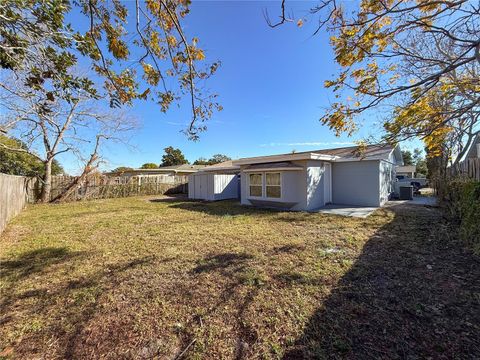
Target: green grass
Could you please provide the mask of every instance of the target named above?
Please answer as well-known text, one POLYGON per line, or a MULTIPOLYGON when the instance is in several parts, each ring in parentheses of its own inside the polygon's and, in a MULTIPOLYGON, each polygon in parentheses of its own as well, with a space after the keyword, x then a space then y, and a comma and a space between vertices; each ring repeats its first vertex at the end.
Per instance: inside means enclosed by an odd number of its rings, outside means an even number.
POLYGON ((279 212, 246 208, 231 202, 205 203, 140 197, 49 205, 30 206, 10 224, 0 239, 1 279, 0 358, 174 358, 182 353, 185 358, 221 358, 396 357, 472 357, 479 348, 480 300, 478 259, 461 248, 435 209, 425 207, 384 209, 363 220, 319 214, 279 212))

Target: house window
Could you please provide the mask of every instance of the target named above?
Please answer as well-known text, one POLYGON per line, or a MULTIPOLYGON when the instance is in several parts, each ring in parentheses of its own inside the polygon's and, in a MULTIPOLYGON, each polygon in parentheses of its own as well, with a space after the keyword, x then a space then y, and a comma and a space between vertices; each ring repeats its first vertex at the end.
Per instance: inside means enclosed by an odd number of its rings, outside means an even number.
POLYGON ((262 197, 262 179, 263 177, 261 173, 253 173, 249 175, 249 193, 251 197, 262 197))
POLYGON ((281 196, 281 178, 280 173, 266 173, 265 175, 265 179, 266 197, 269 198, 280 198, 281 196))

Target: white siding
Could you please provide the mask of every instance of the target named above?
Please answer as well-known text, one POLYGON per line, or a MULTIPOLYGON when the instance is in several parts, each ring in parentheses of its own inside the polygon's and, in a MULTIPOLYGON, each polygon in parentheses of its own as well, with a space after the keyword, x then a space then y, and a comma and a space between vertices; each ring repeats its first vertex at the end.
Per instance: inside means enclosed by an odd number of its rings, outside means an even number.
POLYGON ((189 183, 188 187, 189 193, 189 198, 193 199, 208 200, 209 201, 238 198, 238 182, 235 174, 216 174, 212 173, 206 174, 201 174, 197 173, 189 176, 189 183))
POLYGON ((364 161, 332 163, 332 187, 333 203, 337 204, 367 206, 381 206, 379 190, 380 176, 380 161, 376 160, 366 160, 364 161))
POLYGON ((209 174, 194 174, 189 176, 189 198, 193 199, 210 200, 214 200, 213 195, 213 180, 211 179, 209 174))
POLYGON ((194 199, 195 197, 195 180, 194 175, 189 175, 188 178, 188 196, 190 199, 194 199))
POLYGON ((213 174, 214 186, 214 199, 217 200, 230 199, 234 199, 238 197, 238 180, 236 174, 213 174))

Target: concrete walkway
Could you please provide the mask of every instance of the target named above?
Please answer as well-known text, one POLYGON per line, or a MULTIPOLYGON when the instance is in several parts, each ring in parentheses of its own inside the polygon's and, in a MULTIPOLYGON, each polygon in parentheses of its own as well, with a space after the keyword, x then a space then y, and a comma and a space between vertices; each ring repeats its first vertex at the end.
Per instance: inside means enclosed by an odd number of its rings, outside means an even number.
POLYGON ((414 195, 413 200, 392 200, 387 203, 386 206, 393 206, 401 204, 421 205, 424 206, 436 206, 437 204, 437 198, 433 196, 415 196, 414 195))
POLYGON ((365 218, 379 208, 377 207, 366 207, 350 205, 340 205, 330 204, 316 210, 315 212, 352 217, 365 218))
MULTIPOLYGON (((354 217, 361 218, 366 218, 376 210, 379 208, 377 207, 366 207, 350 205, 342 205, 330 204, 323 207, 313 211, 314 212, 344 216, 354 217)), ((389 201, 384 205, 387 207, 406 204, 411 205, 431 206, 435 206, 437 202, 436 197, 430 196, 414 196, 413 200, 393 200, 389 201)))

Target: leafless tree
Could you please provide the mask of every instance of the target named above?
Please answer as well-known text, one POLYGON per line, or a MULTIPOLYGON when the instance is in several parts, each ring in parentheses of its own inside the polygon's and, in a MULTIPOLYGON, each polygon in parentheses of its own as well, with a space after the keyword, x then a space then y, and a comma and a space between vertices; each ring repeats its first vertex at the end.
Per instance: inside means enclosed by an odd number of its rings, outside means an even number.
POLYGON ((95 105, 95 100, 88 94, 78 91, 74 93, 60 89, 48 90, 43 87, 33 89, 24 85, 24 79, 18 78, 0 82, 0 127, 22 139, 28 145, 26 149, 11 148, 0 142, 0 146, 12 151, 26 152, 36 157, 44 163, 45 169, 45 174, 42 180, 41 202, 46 202, 50 201, 52 175, 52 163, 61 153, 72 153, 85 165, 80 180, 97 167, 101 158, 100 151, 102 143, 106 141, 126 141, 126 134, 136 128, 134 119, 118 111, 98 109, 95 105))

